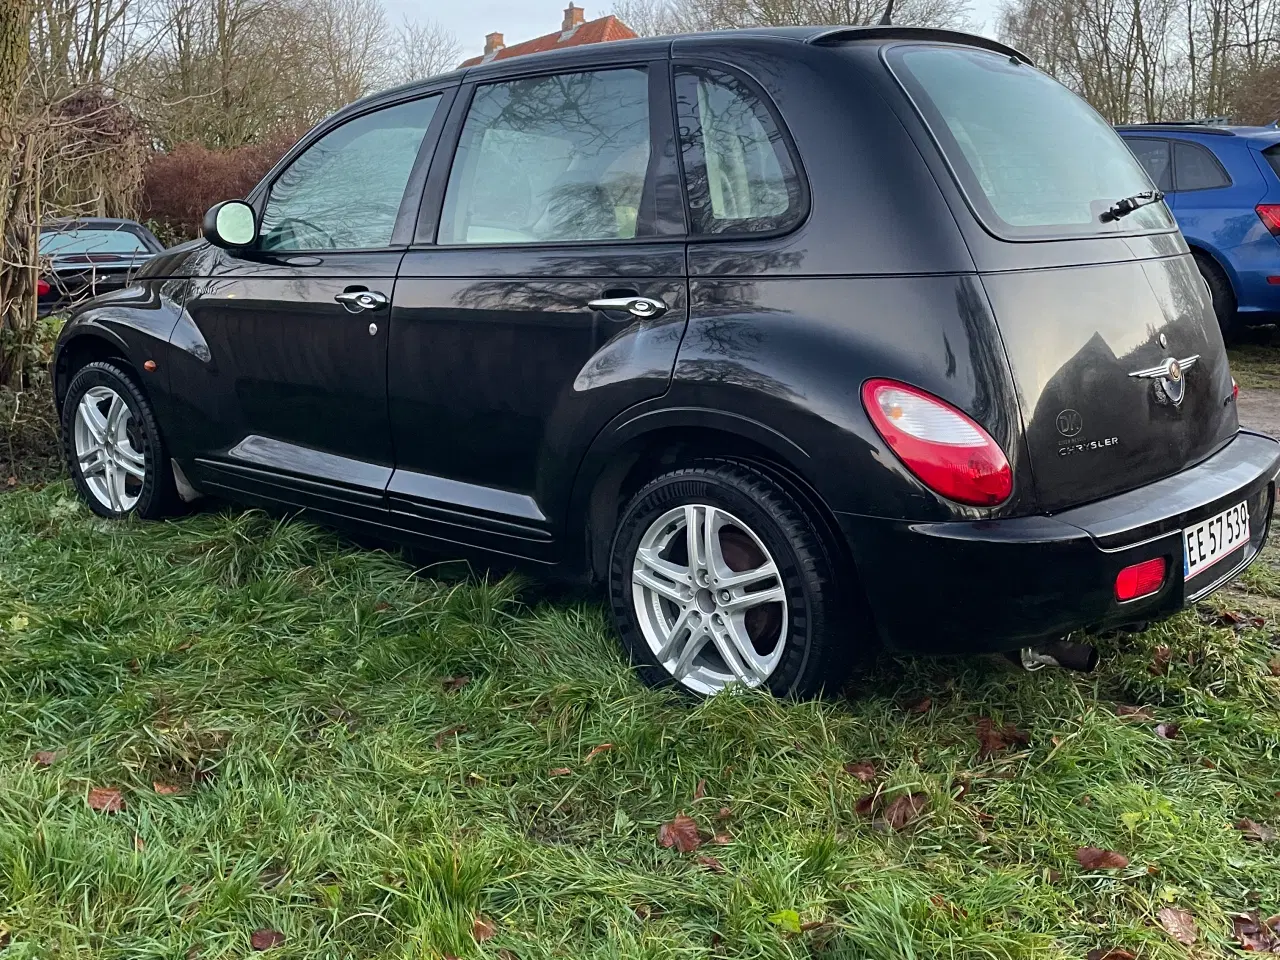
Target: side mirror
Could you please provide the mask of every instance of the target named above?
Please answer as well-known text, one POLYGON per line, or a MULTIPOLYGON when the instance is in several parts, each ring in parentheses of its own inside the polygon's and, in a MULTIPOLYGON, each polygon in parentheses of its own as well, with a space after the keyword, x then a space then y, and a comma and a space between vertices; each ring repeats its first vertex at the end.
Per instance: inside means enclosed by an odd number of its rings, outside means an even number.
POLYGON ((218 204, 208 210, 204 218, 202 230, 204 237, 214 244, 225 248, 236 249, 247 247, 253 244, 257 238, 256 213, 250 205, 240 200, 230 200, 218 204))

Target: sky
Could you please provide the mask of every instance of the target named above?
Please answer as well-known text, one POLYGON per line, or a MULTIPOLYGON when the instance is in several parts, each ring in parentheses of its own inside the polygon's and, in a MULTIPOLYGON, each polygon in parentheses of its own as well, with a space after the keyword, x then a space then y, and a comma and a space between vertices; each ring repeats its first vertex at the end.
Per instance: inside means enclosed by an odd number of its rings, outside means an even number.
MULTIPOLYGON (((434 20, 453 33, 462 45, 463 59, 483 53, 484 35, 490 32, 502 32, 507 46, 560 29, 567 0, 384 0, 391 20, 398 23, 404 15, 415 20, 434 20)), ((994 22, 994 11, 997 0, 971 0, 971 15, 978 32, 989 33, 994 22)), ((613 0, 575 0, 584 9, 588 20, 608 14, 613 0)))

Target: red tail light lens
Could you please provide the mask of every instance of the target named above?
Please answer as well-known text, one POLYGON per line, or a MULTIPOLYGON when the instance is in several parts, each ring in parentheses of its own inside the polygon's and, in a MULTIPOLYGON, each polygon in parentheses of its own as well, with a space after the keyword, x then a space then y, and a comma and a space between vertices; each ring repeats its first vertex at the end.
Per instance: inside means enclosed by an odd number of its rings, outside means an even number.
POLYGON ((1122 569, 1117 576, 1115 584, 1115 596, 1118 601, 1127 601, 1157 593, 1165 582, 1167 563, 1165 558, 1161 557, 1139 563, 1122 569))
POLYGON ((1237 400, 1239 395, 1240 389, 1238 383, 1233 376, 1232 381, 1233 388, 1232 397, 1233 401, 1237 400))
POLYGON ((866 382, 862 389, 863 403, 875 428, 897 456, 917 478, 936 493, 961 504, 991 506, 1004 502, 1012 492, 1011 468, 1001 448, 976 422, 948 403, 920 389, 893 380, 875 379, 866 382))
POLYGON ((1259 204, 1255 208, 1257 214, 1267 228, 1273 235, 1280 236, 1280 204, 1259 204))
POLYGON ((48 294, 50 290, 50 284, 44 278, 39 278, 37 281, 37 295, 42 297, 48 294))

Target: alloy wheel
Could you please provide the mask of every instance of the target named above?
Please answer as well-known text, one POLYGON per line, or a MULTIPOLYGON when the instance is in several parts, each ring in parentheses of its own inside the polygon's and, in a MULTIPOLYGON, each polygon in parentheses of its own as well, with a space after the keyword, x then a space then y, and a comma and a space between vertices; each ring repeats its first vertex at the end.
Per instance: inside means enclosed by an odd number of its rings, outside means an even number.
POLYGON ((754 688, 765 682, 783 657, 788 627, 788 608, 780 570, 759 536, 737 517, 719 508, 704 503, 679 506, 659 516, 646 530, 636 551, 632 572, 632 600, 642 634, 660 664, 681 684, 696 692, 708 695, 735 683, 754 688))
POLYGON ((124 398, 112 388, 105 386, 93 386, 81 397, 76 411, 74 433, 75 452, 79 468, 89 491, 102 505, 113 511, 126 513, 138 504, 146 477, 146 466, 141 433, 124 398))

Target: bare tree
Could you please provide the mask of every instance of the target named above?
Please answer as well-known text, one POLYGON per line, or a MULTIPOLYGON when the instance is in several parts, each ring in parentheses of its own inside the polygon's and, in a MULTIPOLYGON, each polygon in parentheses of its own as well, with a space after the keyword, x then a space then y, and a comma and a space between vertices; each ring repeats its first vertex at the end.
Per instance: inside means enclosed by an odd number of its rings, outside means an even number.
POLYGON ((397 30, 390 60, 390 80, 398 84, 426 78, 457 68, 462 52, 461 45, 456 36, 434 21, 412 21, 405 17, 397 30))

